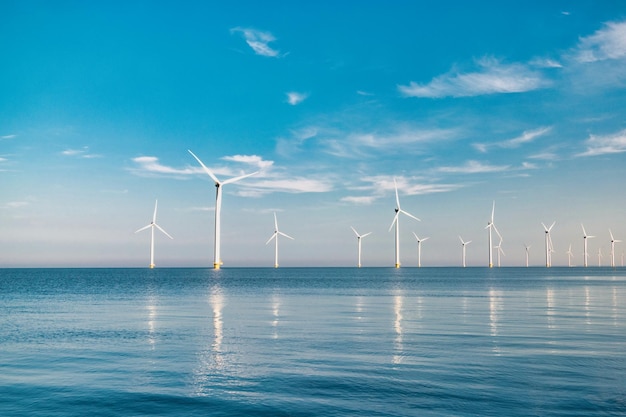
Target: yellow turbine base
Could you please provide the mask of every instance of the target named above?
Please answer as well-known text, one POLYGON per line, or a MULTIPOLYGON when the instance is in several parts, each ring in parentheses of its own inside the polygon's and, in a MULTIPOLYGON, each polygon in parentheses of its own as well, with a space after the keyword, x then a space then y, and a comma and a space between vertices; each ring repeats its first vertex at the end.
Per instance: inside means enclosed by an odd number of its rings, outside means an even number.
POLYGON ((214 269, 220 269, 220 263, 214 263, 214 269))
POLYGON ((492 268, 493 266, 493 265, 491 262, 489 265, 489 268, 492 268))
POLYGON ((396 263, 395 266, 395 268, 400 268, 400 264, 398 263, 396 263))
POLYGON ((150 264, 149 267, 151 269, 153 269, 155 266, 155 264, 150 264))

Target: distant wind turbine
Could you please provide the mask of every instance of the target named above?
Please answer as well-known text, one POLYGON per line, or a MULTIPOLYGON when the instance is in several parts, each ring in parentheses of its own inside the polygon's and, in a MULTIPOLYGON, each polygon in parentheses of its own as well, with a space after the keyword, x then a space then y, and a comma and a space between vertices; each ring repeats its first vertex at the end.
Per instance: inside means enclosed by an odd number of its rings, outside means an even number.
POLYGON ((583 224, 581 222, 582 231, 583 229, 584 249, 583 253, 584 263, 584 267, 588 267, 588 258, 587 243, 587 239, 593 238, 596 236, 591 236, 587 235, 583 224))
POLYGON ((371 234, 373 232, 364 233, 366 234, 361 235, 356 231, 354 227, 351 226, 351 228, 355 234, 357 238, 358 245, 358 261, 357 266, 359 269, 362 265, 361 264, 361 239, 371 234))
POLYGON ((611 240, 611 267, 615 267, 615 243, 618 243, 623 241, 615 239, 613 235, 611 230, 609 229, 611 240))
POLYGON ((530 266, 529 265, 529 250, 531 246, 532 245, 528 245, 524 244, 525 249, 526 261, 526 267, 530 266))
POLYGON ((545 232, 545 240, 546 262, 546 267, 551 267, 551 253, 554 251, 552 243, 551 235, 550 233, 556 222, 554 221, 550 227, 548 227, 543 223, 541 223, 544 228, 545 232))
POLYGON ((571 259, 573 256, 571 245, 571 243, 570 243, 568 251, 566 253, 568 256, 568 266, 570 267, 572 266, 571 261, 571 259))
POLYGON ((601 260, 603 256, 601 249, 602 248, 598 248, 598 267, 599 267, 603 266, 601 264, 601 260))
POLYGON ((217 178, 211 170, 205 166, 203 162, 190 150, 188 151, 200 164, 204 170, 210 177, 214 181, 216 189, 215 221, 214 248, 214 269, 220 269, 222 263, 220 250, 221 242, 221 210, 222 194, 221 190, 223 185, 235 182, 250 176, 255 175, 258 171, 253 173, 247 174, 221 181, 217 178))
POLYGON ((462 263, 463 267, 466 267, 466 245, 467 245, 472 242, 471 240, 466 242, 459 236, 459 238, 462 244, 462 263))
POLYGON ((504 256, 505 256, 505 254, 501 246, 502 241, 497 246, 493 247, 497 250, 497 264, 499 268, 501 265, 501 255, 504 256))
POLYGON ((159 230, 171 239, 174 239, 167 232, 156 223, 157 209, 158 200, 155 200, 155 205, 152 222, 149 224, 139 229, 135 233, 140 232, 149 228, 151 228, 151 235, 150 258, 150 263, 149 268, 155 268, 154 257, 154 242, 155 238, 154 229, 156 228, 159 230))
POLYGON ((418 245, 418 267, 421 267, 421 243, 429 239, 429 237, 427 237, 420 239, 413 231, 413 234, 415 237, 417 241, 418 245))
POLYGON ((398 193, 397 183, 394 177, 394 185, 395 189, 396 201, 395 215, 392 223, 389 229, 390 232, 393 227, 395 223, 395 268, 400 268, 400 256, 399 252, 400 250, 399 227, 399 214, 402 213, 420 222, 420 219, 405 211, 401 209, 398 193))
POLYGON ((277 221, 276 213, 274 213, 275 227, 274 232, 267 242, 266 241, 266 245, 269 244, 272 239, 275 239, 275 260, 274 267, 278 269, 278 235, 281 235, 290 239, 294 240, 294 238, 280 231, 279 232, 277 221))

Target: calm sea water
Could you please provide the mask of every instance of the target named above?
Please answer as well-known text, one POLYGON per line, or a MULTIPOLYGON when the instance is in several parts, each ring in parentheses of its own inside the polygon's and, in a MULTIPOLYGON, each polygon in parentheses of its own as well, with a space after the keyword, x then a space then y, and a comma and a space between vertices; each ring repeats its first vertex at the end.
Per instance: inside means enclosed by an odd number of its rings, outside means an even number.
POLYGON ((281 269, 14 269, 0 270, 0 416, 134 416, 151 415, 216 416, 247 415, 288 416, 583 416, 626 415, 626 270, 602 268, 402 268, 289 268, 281 269))

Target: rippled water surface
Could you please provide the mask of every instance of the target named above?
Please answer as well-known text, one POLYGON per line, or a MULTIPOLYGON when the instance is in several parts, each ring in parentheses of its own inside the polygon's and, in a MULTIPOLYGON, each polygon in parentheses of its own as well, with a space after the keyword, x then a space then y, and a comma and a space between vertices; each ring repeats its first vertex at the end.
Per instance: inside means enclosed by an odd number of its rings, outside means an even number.
POLYGON ((8 269, 0 270, 0 416, 69 416, 208 415, 329 416, 583 416, 626 415, 626 270, 605 268, 402 268, 315 268, 247 269, 8 269))

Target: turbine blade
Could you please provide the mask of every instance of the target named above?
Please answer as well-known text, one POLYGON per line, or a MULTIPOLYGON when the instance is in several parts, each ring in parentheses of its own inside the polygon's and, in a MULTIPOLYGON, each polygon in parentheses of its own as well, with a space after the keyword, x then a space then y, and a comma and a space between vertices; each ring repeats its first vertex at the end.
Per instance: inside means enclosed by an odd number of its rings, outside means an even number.
POLYGON ((154 226, 163 233, 171 239, 173 239, 173 237, 168 234, 163 228, 161 228, 158 224, 154 223, 154 226))
POLYGON ((407 212, 403 210, 400 210, 398 211, 418 221, 422 221, 420 219, 407 212))
POLYGON ((223 185, 231 183, 233 183, 242 179, 249 177, 258 173, 260 171, 255 171, 255 172, 228 179, 222 182, 223 185))
POLYGON ((354 228, 354 227, 351 226, 351 228, 357 237, 359 238, 361 237, 358 233, 354 228))
POLYGON ((458 238, 459 236, 459 239, 464 246, 465 244, 465 243, 459 234, 458 238))
POLYGON ((471 240, 466 242, 465 241, 465 245, 466 245, 472 242, 471 240))
POLYGON ((501 243, 503 239, 496 226, 492 222, 493 226, 493 227, 496 233, 500 239, 501 243))
POLYGON ((431 237, 426 237, 422 239, 422 243, 423 242, 429 239, 431 237))
POLYGON ((206 167, 202 161, 190 150, 187 151, 198 161, 205 171, 213 180, 216 184, 221 184, 220 182, 210 169, 206 167))
POLYGON ((548 232, 551 231, 551 230, 554 226, 556 222, 555 220, 548 229, 548 232))
POLYGON ((398 192, 397 183, 395 178, 394 176, 394 181, 395 193, 397 206, 395 206, 399 209, 400 209, 400 205, 398 192))
POLYGON ((412 232, 412 233, 418 242, 419 242, 421 241, 419 237, 417 236, 415 232, 412 232))
POLYGON ((275 227, 275 231, 279 230, 278 229, 277 218, 275 211, 274 213, 275 227))
POLYGON ((278 233, 276 232, 274 232, 271 237, 270 237, 266 243, 266 245, 270 243, 272 240, 272 239, 276 238, 278 233))
POLYGON ((141 228, 134 232, 136 233, 140 232, 149 228, 153 225, 152 224, 148 224, 148 225, 141 228))
POLYGON ((155 206, 153 216, 153 223, 156 222, 157 210, 157 208, 158 200, 155 200, 155 206))
POLYGON ((615 241, 614 237, 610 228, 609 230, 611 238, 611 241, 615 241))
POLYGON ((583 232, 584 237, 588 237, 585 235, 587 235, 583 224, 581 222, 581 225, 583 232))
POLYGON ((548 232, 548 228, 543 222, 541 223, 544 228, 546 232, 548 232))
POLYGON ((491 223, 495 222, 494 221, 495 205, 495 199, 493 202, 491 217, 491 223))
POLYGON ((367 236, 373 233, 371 232, 367 232, 369 233, 366 233, 360 236, 362 238, 367 236))
POLYGON ((398 217, 400 212, 398 211, 394 217, 394 218, 388 231, 392 231, 391 230, 396 222, 397 222, 398 217))
POLYGON ((292 240, 296 240, 294 238, 282 232, 278 231, 277 233, 292 240))

